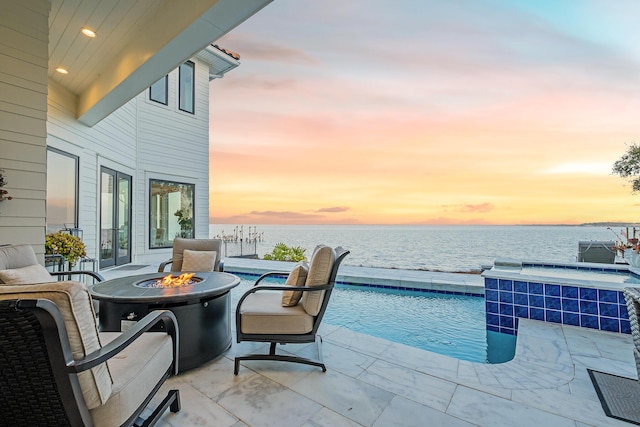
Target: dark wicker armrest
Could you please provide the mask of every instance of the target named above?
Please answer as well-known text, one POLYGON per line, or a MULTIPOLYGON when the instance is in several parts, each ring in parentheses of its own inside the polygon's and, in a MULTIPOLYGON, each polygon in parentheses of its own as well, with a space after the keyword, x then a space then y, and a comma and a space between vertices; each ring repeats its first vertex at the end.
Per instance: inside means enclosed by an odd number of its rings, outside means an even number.
POLYGON ((100 349, 88 355, 84 358, 73 362, 68 368, 73 372, 81 372, 94 367, 106 361, 119 353, 136 340, 139 336, 148 331, 155 325, 160 322, 164 322, 166 332, 173 338, 173 352, 174 360, 173 373, 177 375, 178 369, 178 352, 179 332, 175 315, 170 310, 154 310, 148 314, 125 332, 109 343, 100 349))
POLYGON ((103 276, 96 272, 90 271, 82 270, 80 271, 64 271, 48 272, 53 276, 61 276, 84 275, 88 275, 92 277, 98 281, 99 282, 101 282, 105 280, 103 276))
POLYGON ((172 264, 172 259, 169 260, 164 262, 163 262, 159 265, 158 272, 164 272, 167 265, 172 264))

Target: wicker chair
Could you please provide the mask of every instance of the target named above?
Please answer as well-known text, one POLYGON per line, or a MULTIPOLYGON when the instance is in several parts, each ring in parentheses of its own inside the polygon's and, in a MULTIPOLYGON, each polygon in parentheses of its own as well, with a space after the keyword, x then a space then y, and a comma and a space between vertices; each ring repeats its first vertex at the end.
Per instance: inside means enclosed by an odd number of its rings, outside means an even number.
POLYGON ((633 339, 634 347, 633 351, 635 358, 638 375, 640 379, 640 288, 624 288, 624 295, 627 307, 630 322, 632 338, 633 339))
POLYGON ((162 262, 159 266, 158 272, 164 272, 167 265, 171 265, 171 272, 190 271, 223 271, 223 262, 221 261, 222 243, 222 239, 197 239, 175 238, 173 244, 173 252, 172 257, 169 261, 162 262), (212 260, 204 258, 196 259, 194 256, 192 265, 203 264, 207 264, 207 268, 187 269, 183 268, 183 264, 187 256, 200 252, 204 255, 212 255, 212 260), (189 255, 185 251, 192 251, 189 255), (208 266, 212 263, 212 267, 208 266))
MULTIPOLYGON (((2 418, 11 425, 26 426, 63 425, 80 426, 98 426, 139 425, 141 414, 168 376, 177 373, 178 330, 174 315, 168 311, 154 311, 124 333, 98 334, 90 296, 82 283, 70 281, 37 284, 0 286, 0 398, 2 402, 2 418), (166 332, 145 332, 162 321, 166 332)), ((142 425, 154 425, 168 407, 173 412, 180 411, 179 391, 172 389, 142 425)))
POLYGON ((322 338, 317 333, 328 304, 333 289, 340 263, 350 252, 339 247, 335 249, 320 244, 313 253, 308 271, 301 276, 299 272, 305 268, 296 268, 289 274, 286 285, 261 285, 260 282, 271 276, 284 274, 280 272, 270 272, 262 275, 255 283, 254 287, 247 291, 239 300, 236 311, 236 334, 238 343, 243 341, 258 342, 270 342, 269 354, 252 354, 235 357, 234 374, 238 374, 241 361, 252 360, 270 360, 300 363, 320 367, 326 373, 326 367, 322 360, 321 344, 322 338), (276 354, 276 344, 297 343, 312 343, 316 343, 318 356, 315 360, 297 356, 276 354), (300 295, 295 301, 286 303, 283 299, 287 294, 296 292, 300 295))

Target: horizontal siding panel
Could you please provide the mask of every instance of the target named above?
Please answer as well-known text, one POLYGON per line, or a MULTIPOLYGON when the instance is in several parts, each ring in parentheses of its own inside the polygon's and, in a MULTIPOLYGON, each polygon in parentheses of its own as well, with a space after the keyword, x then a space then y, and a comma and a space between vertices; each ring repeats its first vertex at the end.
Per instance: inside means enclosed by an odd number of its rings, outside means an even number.
POLYGON ((2 226, 7 227, 38 227, 45 228, 45 219, 41 217, 8 217, 2 214, 5 202, 0 202, 0 215, 2 215, 2 226))
POLYGON ((32 82, 41 83, 47 79, 47 71, 48 70, 46 61, 43 66, 35 66, 35 65, 10 56, 4 53, 2 49, 0 49, 0 63, 2 64, 2 68, 5 73, 14 76, 19 77, 32 82))
POLYGON ((30 162, 28 163, 45 164, 46 162, 46 152, 43 146, 38 147, 34 145, 23 144, 11 141, 4 140, 0 140, 0 152, 3 159, 30 162))
MULTIPOLYGON (((5 169, 7 173, 6 179, 7 183, 6 190, 13 189, 14 193, 20 190, 28 190, 39 191, 42 193, 37 196, 43 198, 44 198, 46 185, 46 174, 42 173, 38 173, 21 170, 11 170, 5 169)), ((17 197, 19 194, 11 194, 17 197)), ((23 197, 27 197, 26 193, 23 197)))
POLYGON ((14 160, 2 159, 0 162, 1 168, 6 171, 16 170, 20 170, 28 172, 32 172, 46 174, 46 165, 43 163, 38 163, 26 162, 14 160))
POLYGON ((15 76, 4 73, 0 68, 0 81, 18 87, 26 88, 31 90, 42 94, 47 95, 48 89, 46 83, 39 83, 24 79, 19 76, 15 76))
POLYGON ((48 31, 44 31, 48 28, 48 18, 50 6, 48 2, 42 1, 29 1, 23 2, 9 1, 2 4, 2 14, 0 18, 0 25, 8 27, 20 32, 27 36, 41 41, 48 44, 48 31))
POLYGON ((42 147, 43 143, 43 138, 40 136, 28 135, 26 134, 13 132, 13 131, 0 128, 0 141, 5 141, 18 142, 18 143, 42 147))
POLYGON ((2 230, 2 234, 0 237, 0 244, 16 244, 23 243, 32 245, 36 250, 36 247, 41 247, 40 254, 44 253, 44 226, 36 226, 32 227, 28 226, 5 226, 3 222, 6 219, 0 216, 0 227, 2 230))
POLYGON ((13 85, 0 81, 0 90, 3 94, 2 99, 6 102, 11 102, 12 104, 32 108, 37 110, 41 109, 46 112, 47 105, 43 100, 43 93, 37 91, 32 89, 13 85))
POLYGON ((9 201, 0 202, 0 217, 32 218, 42 218, 45 211, 45 201, 43 197, 41 200, 29 199, 21 199, 14 196, 14 199, 9 201))
POLYGON ((4 112, 6 113, 29 118, 34 118, 40 120, 46 120, 47 115, 46 110, 39 110, 30 106, 26 106, 18 104, 14 104, 13 101, 17 99, 12 98, 7 102, 0 101, 0 112, 4 112))
POLYGON ((45 34, 44 40, 39 40, 7 26, 0 25, 0 40, 5 41, 11 41, 11 44, 4 43, 0 43, 2 50, 6 55, 20 60, 38 67, 47 67, 48 61, 48 50, 44 50, 39 48, 43 41, 47 41, 48 35, 45 34))
POLYGON ((46 133, 46 125, 44 120, 33 117, 29 117, 0 110, 0 128, 7 129, 11 129, 17 132, 41 137, 45 139, 46 133))

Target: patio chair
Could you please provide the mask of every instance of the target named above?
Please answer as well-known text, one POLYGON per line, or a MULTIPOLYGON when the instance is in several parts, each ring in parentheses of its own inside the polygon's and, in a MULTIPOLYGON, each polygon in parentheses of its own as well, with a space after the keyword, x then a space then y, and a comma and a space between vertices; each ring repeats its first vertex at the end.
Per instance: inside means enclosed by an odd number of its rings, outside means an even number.
POLYGON ((199 239, 175 238, 173 244, 173 253, 171 259, 160 264, 157 272, 164 272, 167 265, 171 265, 171 272, 194 271, 223 271, 223 262, 221 261, 222 243, 222 239, 199 239))
POLYGON ((170 311, 153 311, 124 333, 98 333, 90 295, 83 283, 71 281, 61 281, 37 284, 0 286, 0 398, 2 402, 2 418, 10 425, 126 426, 155 424, 168 407, 172 412, 180 411, 179 390, 171 390, 145 421, 140 416, 165 380, 178 369, 178 331, 175 316, 170 311), (164 332, 146 332, 160 321, 164 324, 164 332))
POLYGON ((321 244, 314 250, 307 273, 306 265, 299 265, 288 275, 286 285, 268 285, 260 283, 266 278, 284 274, 280 272, 269 272, 259 277, 254 286, 241 296, 236 309, 236 328, 237 342, 269 342, 270 346, 268 354, 252 354, 235 357, 234 374, 238 375, 240 362, 248 360, 269 360, 299 363, 320 367, 326 373, 326 367, 323 361, 321 348, 322 338, 318 334, 318 330, 330 299, 335 282, 339 265, 349 252, 339 247, 335 249, 321 244), (315 360, 299 356, 276 354, 276 344, 299 343, 312 343, 316 343, 318 357, 315 360))

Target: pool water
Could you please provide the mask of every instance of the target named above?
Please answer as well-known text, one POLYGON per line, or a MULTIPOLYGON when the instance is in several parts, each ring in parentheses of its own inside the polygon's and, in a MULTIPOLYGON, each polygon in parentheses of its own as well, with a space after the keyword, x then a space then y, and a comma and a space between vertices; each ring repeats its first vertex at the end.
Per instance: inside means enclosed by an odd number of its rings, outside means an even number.
MULTIPOLYGON (((464 360, 485 363, 499 363, 512 359, 515 349, 515 337, 486 330, 485 315, 485 298, 477 297, 344 285, 337 285, 332 294, 323 322, 339 326, 358 332, 464 360), (491 346, 486 345, 488 340, 491 346)), ((255 277, 239 275, 242 279, 240 285, 231 292, 234 306, 242 294, 253 285, 255 277)), ((283 279, 277 280, 274 282, 283 283, 283 279)))

